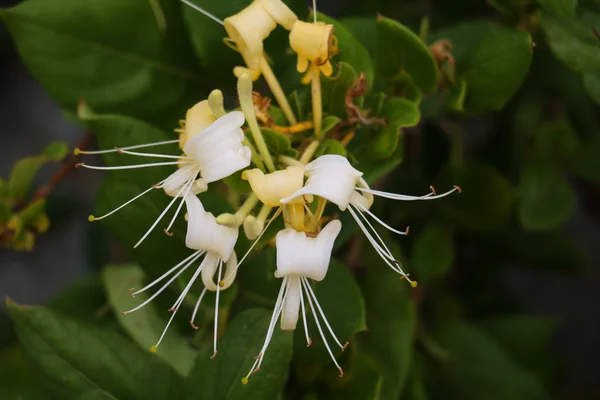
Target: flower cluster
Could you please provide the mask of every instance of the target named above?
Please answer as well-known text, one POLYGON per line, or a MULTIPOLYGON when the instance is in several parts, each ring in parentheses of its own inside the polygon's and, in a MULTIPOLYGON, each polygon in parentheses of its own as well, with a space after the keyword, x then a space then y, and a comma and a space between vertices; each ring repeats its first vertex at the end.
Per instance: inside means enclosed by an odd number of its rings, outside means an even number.
POLYGON ((458 187, 439 195, 434 192, 417 197, 384 192, 371 189, 360 172, 344 156, 327 154, 314 158, 315 151, 322 139, 321 128, 322 119, 320 85, 321 74, 331 76, 332 66, 329 60, 336 47, 333 26, 314 21, 310 23, 299 21, 291 10, 280 0, 257 0, 237 14, 222 21, 230 41, 243 58, 245 67, 235 67, 240 110, 225 111, 222 92, 215 90, 204 100, 190 108, 178 129, 179 138, 170 141, 97 151, 78 153, 87 154, 114 152, 142 157, 158 158, 164 161, 126 166, 102 167, 78 164, 83 167, 97 169, 122 169, 172 165, 178 167, 172 174, 122 205, 100 217, 90 216, 90 221, 106 218, 152 190, 162 189, 172 200, 134 247, 138 247, 178 201, 175 212, 164 230, 170 236, 170 230, 185 204, 187 225, 185 244, 192 252, 188 257, 143 288, 131 291, 132 297, 161 284, 160 288, 144 302, 122 314, 135 312, 153 300, 189 268, 195 269, 190 280, 170 309, 172 315, 156 345, 151 350, 156 351, 181 305, 199 276, 204 287, 195 305, 190 321, 192 327, 201 302, 207 291, 216 292, 213 357, 217 354, 217 331, 220 292, 232 286, 238 269, 275 219, 282 218, 285 228, 275 235, 276 261, 274 276, 281 279, 281 285, 263 346, 244 382, 251 373, 259 370, 279 319, 281 330, 295 330, 301 314, 307 345, 311 344, 307 321, 307 308, 311 312, 326 348, 342 376, 343 372, 326 338, 326 333, 342 351, 346 346, 335 334, 315 294, 313 284, 326 278, 335 240, 342 229, 342 222, 324 214, 328 202, 350 213, 385 264, 415 286, 377 232, 373 222, 397 234, 407 234, 388 225, 370 210, 376 196, 396 200, 433 200, 457 191, 458 187), (262 42, 278 25, 289 30, 290 46, 298 55, 297 71, 305 74, 302 82, 312 84, 313 116, 312 126, 314 134, 298 159, 287 157, 273 158, 262 134, 256 114, 256 97, 252 91, 253 81, 263 76, 291 125, 296 124, 296 118, 267 61, 262 42), (210 190, 209 184, 219 181, 241 170, 243 179, 249 182, 252 192, 235 214, 214 215, 205 209, 197 194, 210 190), (246 254, 239 259, 234 249, 241 229, 253 243, 246 254), (141 152, 142 148, 179 145, 182 155, 141 152))

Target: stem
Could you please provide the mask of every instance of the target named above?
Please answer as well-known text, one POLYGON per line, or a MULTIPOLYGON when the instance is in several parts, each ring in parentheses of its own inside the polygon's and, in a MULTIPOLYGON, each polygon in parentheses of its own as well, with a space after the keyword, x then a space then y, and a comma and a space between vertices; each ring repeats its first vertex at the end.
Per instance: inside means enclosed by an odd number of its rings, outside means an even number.
POLYGON ((299 161, 303 164, 307 164, 311 159, 318 147, 319 147, 320 143, 318 140, 313 140, 305 150, 302 155, 299 161))
POLYGON ((287 119, 290 124, 293 125, 297 124, 297 121, 293 113, 290 105, 277 79, 267 61, 263 55, 260 66, 262 74, 264 77, 272 93, 287 119))
POLYGON ((235 214, 236 223, 237 223, 239 227, 245 218, 252 210, 258 203, 259 200, 255 194, 251 194, 245 201, 235 214))
POLYGON ((252 95, 252 81, 248 73, 242 73, 238 80, 238 94, 241 107, 253 137, 254 141, 263 160, 266 165, 267 169, 271 172, 275 171, 275 167, 271 156, 263 137, 257 122, 252 95))
POLYGON ((282 155, 280 156, 279 157, 279 162, 286 165, 291 166, 298 166, 302 167, 305 165, 304 164, 294 158, 287 156, 282 155))
POLYGON ((321 76, 320 69, 313 64, 310 68, 310 72, 312 76, 311 81, 312 104, 315 136, 318 138, 322 138, 322 104, 321 81, 321 76))
POLYGON ((245 137, 243 143, 244 145, 249 147, 251 151, 251 160, 253 164, 264 172, 266 171, 265 166, 260 156, 251 142, 245 137))
POLYGON ((259 222, 260 223, 264 223, 266 220, 272 209, 272 207, 265 204, 264 203, 257 217, 257 219, 259 222))

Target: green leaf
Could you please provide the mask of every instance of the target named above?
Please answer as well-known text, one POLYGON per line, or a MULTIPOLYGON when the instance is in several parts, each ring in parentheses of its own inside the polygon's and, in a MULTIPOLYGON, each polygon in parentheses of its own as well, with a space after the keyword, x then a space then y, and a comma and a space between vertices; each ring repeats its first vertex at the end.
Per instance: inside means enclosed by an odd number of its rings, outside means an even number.
POLYGON ((322 129, 321 131, 323 136, 336 127, 341 121, 341 119, 335 116, 331 115, 324 118, 322 124, 322 129))
POLYGON ((561 171, 554 166, 548 165, 531 165, 522 169, 518 190, 519 196, 518 209, 520 222, 525 229, 534 230, 543 230, 558 227, 566 221, 572 213, 575 200, 573 191, 561 171))
POLYGON ((577 6, 578 0, 537 0, 544 10, 552 14, 557 17, 573 17, 577 6))
MULTIPOLYGON (((355 279, 346 266, 336 260, 331 260, 326 278, 322 281, 313 283, 314 292, 325 314, 329 323, 342 344, 348 341, 352 342, 353 335, 366 329, 365 312, 365 306, 360 289, 355 279)), ((312 340, 312 344, 308 349, 304 332, 300 327, 300 320, 295 333, 294 346, 294 360, 312 364, 317 361, 331 371, 337 373, 326 350, 313 317, 308 314, 309 334, 312 340)), ((337 355, 341 354, 341 350, 329 336, 327 336, 328 343, 332 347, 332 351, 337 355)), ((326 331, 320 316, 322 328, 326 331)), ((307 314, 311 313, 307 309, 307 314)))
POLYGON ((552 318, 532 315, 522 315, 509 315, 490 318, 479 322, 478 325, 480 327, 509 353, 513 359, 526 368, 533 369, 538 368, 549 360, 549 353, 550 345, 556 331, 557 321, 552 318))
POLYGON ((262 135, 272 155, 276 156, 286 154, 291 150, 291 143, 289 137, 281 133, 268 128, 261 128, 262 135))
POLYGON ((292 336, 291 332, 285 332, 276 327, 268 349, 264 354, 264 360, 259 371, 250 376, 248 385, 242 384, 241 380, 251 369, 256 356, 260 353, 265 337, 271 316, 271 312, 259 308, 242 312, 233 319, 224 335, 220 338, 218 355, 213 359, 209 358, 213 353, 212 344, 206 343, 202 346, 195 365, 189 377, 186 392, 186 398, 195 400, 212 399, 271 399, 280 398, 287 379, 288 370, 292 352, 292 336))
POLYGON ((376 64, 378 73, 387 79, 395 79, 402 74, 407 74, 420 91, 426 93, 435 90, 439 76, 439 72, 435 61, 428 48, 417 35, 405 26, 394 20, 382 17, 377 17, 377 39, 376 64))
POLYGON ((331 388, 321 396, 332 399, 345 400, 381 399, 380 394, 383 382, 382 376, 378 370, 377 365, 369 358, 363 355, 359 355, 354 359, 350 369, 346 370, 339 387, 331 388))
MULTIPOLYGON (((96 134, 100 148, 120 147, 175 139, 153 126, 129 117, 107 114, 95 114, 90 110, 80 109, 80 117, 88 128, 96 134)), ((167 237, 162 230, 168 223, 173 211, 171 211, 141 245, 131 253, 133 260, 145 270, 150 277, 156 277, 185 258, 189 253, 183 242, 185 231, 185 223, 182 213, 173 227, 174 237, 167 237)), ((99 215, 103 215, 128 201, 167 177, 177 168, 160 166, 147 168, 110 171, 101 188, 97 198, 95 209, 99 215)), ((131 248, 147 231, 172 199, 161 190, 154 190, 143 196, 130 205, 120 210, 102 221, 110 230, 126 247, 131 248)), ((145 163, 147 159, 119 154, 119 152, 104 154, 104 162, 109 166, 145 163)), ((218 197, 214 191, 209 191, 200 196, 206 208, 217 215, 228 204, 218 197)), ((177 144, 156 147, 154 151, 164 154, 177 155, 182 154, 177 144)), ((95 171, 86 171, 88 175, 95 171)))
POLYGON ((572 158, 570 166, 574 173, 587 180, 594 183, 600 183, 600 157, 598 157, 600 150, 600 136, 595 136, 586 143, 582 144, 575 152, 572 158))
MULTIPOLYGON (((345 63, 351 66, 358 73, 365 73, 368 88, 371 88, 374 80, 374 72, 370 56, 368 52, 343 24, 335 20, 320 13, 317 13, 317 19, 327 24, 332 24, 334 27, 334 34, 337 39, 339 50, 339 54, 333 57, 332 63, 345 63)), ((312 20, 312 14, 308 18, 312 20)), ((326 104, 324 100, 323 104, 326 104)))
POLYGON ((7 305, 14 321, 19 340, 29 363, 36 369, 43 373, 43 382, 50 393, 56 398, 74 398, 87 392, 100 390, 109 393, 116 398, 139 399, 175 399, 179 397, 183 386, 182 378, 172 369, 150 353, 134 347, 117 335, 60 315, 43 307, 31 307, 21 306, 9 301, 7 305))
POLYGON ((223 182, 226 183, 229 188, 239 193, 250 193, 252 190, 250 185, 247 180, 242 179, 243 169, 223 179, 223 182))
POLYGON ((5 399, 12 399, 43 400, 51 398, 43 390, 25 363, 21 349, 17 346, 13 346, 0 352, 0 398, 5 399))
MULTIPOLYGON (((131 309, 147 300, 148 296, 146 293, 140 293, 133 298, 130 294, 130 289, 135 288, 139 289, 145 286, 143 270, 134 265, 124 265, 122 266, 109 266, 104 269, 103 274, 104 285, 108 295, 108 299, 121 325, 125 330, 142 348, 147 349, 156 344, 166 325, 166 321, 159 316, 153 304, 148 304, 131 314, 124 315, 120 312, 131 309)), ((156 354, 181 374, 186 376, 192 367, 196 354, 181 336, 176 333, 176 329, 171 329, 165 336, 156 354)))
POLYGON ((339 141, 332 139, 327 139, 322 142, 316 151, 313 157, 317 158, 325 154, 335 154, 345 156, 346 158, 347 152, 345 148, 339 141))
POLYGON ((529 33, 510 29, 477 21, 463 23, 454 27, 435 34, 436 39, 446 38, 453 43, 453 55, 455 60, 457 77, 465 80, 467 88, 465 108, 469 113, 479 113, 491 110, 500 110, 520 87, 528 71, 532 56, 532 40, 529 33))
POLYGON ((8 195, 14 201, 23 201, 30 190, 35 176, 43 166, 50 162, 57 162, 62 160, 66 154, 68 147, 66 143, 62 142, 53 142, 42 151, 42 155, 27 157, 20 160, 13 166, 8 184, 8 195))
MULTIPOLYGON (((400 143, 402 133, 401 128, 417 126, 422 116, 416 103, 400 97, 391 97, 386 100, 381 117, 387 121, 387 125, 383 126, 376 134, 368 146, 368 152, 369 156, 377 159, 388 158, 393 154, 400 143)), ((402 156, 401 161, 404 157, 402 156)))
POLYGON ((348 90, 352 87, 358 76, 353 66, 345 62, 339 62, 339 71, 330 78, 324 77, 322 81, 322 99, 324 112, 338 117, 342 119, 347 119, 347 113, 345 100, 348 90))
POLYGON ((376 37, 377 31, 376 19, 371 17, 347 17, 340 20, 340 22, 371 54, 375 51, 377 39, 376 37))
MULTIPOLYGON (((403 389, 409 374, 413 348, 413 339, 416 332, 417 317, 414 303, 410 297, 411 287, 385 264, 370 247, 363 262, 366 269, 362 282, 367 312, 367 322, 368 330, 360 335, 359 348, 374 359, 382 373, 383 383, 380 394, 380 399, 393 399, 398 398, 403 389)), ((398 247, 393 241, 385 240, 395 257, 399 257, 400 252, 398 247)))
POLYGON ((442 347, 449 352, 449 360, 438 365, 435 371, 437 381, 428 383, 428 387, 434 388, 442 394, 439 398, 469 400, 504 400, 508 399, 523 400, 549 399, 548 395, 536 377, 515 363, 500 346, 483 332, 472 326, 462 322, 452 322, 438 329, 434 336, 442 347))
POLYGON ((84 3, 77 0, 33 0, 0 12, 0 17, 6 24, 13 37, 21 57, 30 70, 62 108, 73 111, 81 98, 99 110, 121 113, 156 122, 165 127, 174 126, 184 110, 205 90, 201 75, 196 72, 190 57, 191 50, 180 14, 180 3, 173 1, 134 1, 126 4, 117 0, 91 0, 84 3))
POLYGON ((428 281, 434 279, 443 277, 452 265, 454 257, 454 251, 452 235, 449 229, 435 224, 430 224, 417 234, 416 238, 413 244, 411 260, 411 269, 415 271, 420 280, 428 281))
POLYGON ((453 221, 456 226, 469 230, 482 231, 492 231, 506 225, 509 218, 512 204, 515 198, 515 191, 508 179, 490 165, 481 163, 470 163, 453 170, 447 169, 440 179, 444 186, 437 186, 437 190, 443 190, 452 185, 459 185, 462 189, 462 193, 455 193, 443 199, 437 200, 433 205, 447 218, 453 221))

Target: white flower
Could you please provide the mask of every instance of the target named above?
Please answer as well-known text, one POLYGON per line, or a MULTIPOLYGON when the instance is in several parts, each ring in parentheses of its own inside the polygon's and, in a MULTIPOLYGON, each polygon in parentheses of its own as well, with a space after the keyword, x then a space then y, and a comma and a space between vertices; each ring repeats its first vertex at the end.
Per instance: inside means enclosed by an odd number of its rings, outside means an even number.
POLYGON ((190 323, 195 330, 194 320, 202 300, 207 290, 216 292, 213 348, 214 352, 213 357, 217 354, 217 336, 219 303, 220 291, 227 289, 233 282, 236 274, 237 258, 233 249, 238 237, 238 230, 217 224, 215 217, 210 213, 205 211, 200 201, 195 195, 189 194, 185 199, 189 215, 186 239, 186 246, 196 251, 160 277, 138 291, 130 290, 132 297, 143 292, 169 277, 171 277, 165 284, 143 303, 132 309, 121 313, 125 315, 138 310, 153 300, 190 267, 194 264, 204 255, 203 260, 198 266, 189 282, 173 305, 169 310, 173 313, 156 345, 151 347, 151 351, 155 352, 159 346, 178 310, 199 275, 205 287, 196 302, 190 323), (214 280, 216 274, 218 285, 214 280))
POLYGON ((138 246, 150 233, 176 202, 177 198, 182 199, 171 221, 164 232, 171 235, 170 230, 183 205, 184 201, 188 194, 197 194, 207 190, 208 183, 215 182, 249 166, 251 162, 251 151, 249 147, 243 145, 244 134, 241 128, 245 121, 243 113, 239 111, 235 111, 225 114, 206 125, 215 116, 204 115, 210 111, 201 102, 188 111, 185 127, 180 130, 184 139, 132 146, 111 150, 84 152, 76 150, 76 154, 98 154, 112 152, 150 158, 174 159, 173 161, 110 167, 100 167, 87 165, 83 163, 76 165, 92 169, 107 170, 131 169, 169 165, 176 165, 180 168, 169 176, 110 212, 100 217, 89 216, 90 221, 106 218, 154 189, 162 189, 173 199, 149 229, 134 247, 138 246), (176 143, 183 143, 183 156, 152 153, 144 153, 130 150, 148 147, 176 143))
POLYGON ((295 330, 300 312, 302 313, 305 334, 308 347, 312 342, 308 333, 308 327, 306 319, 305 296, 313 315, 320 335, 330 356, 340 372, 340 376, 343 376, 343 370, 339 365, 325 337, 319 318, 319 315, 337 345, 344 351, 347 344, 342 345, 334 333, 319 303, 308 279, 320 281, 325 278, 329 265, 334 242, 341 229, 341 222, 335 219, 327 224, 315 238, 309 237, 306 233, 288 229, 281 230, 276 236, 277 266, 275 277, 283 279, 269 326, 264 344, 249 373, 241 382, 248 383, 248 377, 259 369, 273 334, 278 317, 281 315, 281 330, 295 330))
POLYGON ((280 201, 286 203, 293 201, 297 196, 316 195, 328 200, 337 205, 341 211, 349 211, 374 248, 387 265, 411 282, 411 285, 416 286, 416 282, 409 279, 402 269, 399 263, 385 244, 365 214, 371 217, 385 228, 395 233, 405 235, 408 231, 399 231, 389 226, 369 210, 374 200, 374 195, 395 200, 413 201, 418 200, 431 200, 441 198, 461 189, 457 186, 448 192, 438 195, 433 191, 425 196, 410 196, 379 191, 370 189, 367 183, 362 177, 363 173, 352 167, 346 158, 338 155, 323 155, 306 165, 305 172, 308 177, 305 186, 292 195, 280 201))

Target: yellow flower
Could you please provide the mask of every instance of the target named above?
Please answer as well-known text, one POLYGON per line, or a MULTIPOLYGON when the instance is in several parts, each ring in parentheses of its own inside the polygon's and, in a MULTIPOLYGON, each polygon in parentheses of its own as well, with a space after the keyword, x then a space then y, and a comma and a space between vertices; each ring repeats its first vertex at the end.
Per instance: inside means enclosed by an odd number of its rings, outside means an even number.
MULTIPOLYGON (((307 72, 309 68, 309 61, 312 67, 316 67, 326 76, 331 76, 333 71, 332 66, 329 60, 334 46, 333 25, 320 22, 314 23, 303 22, 298 20, 294 23, 289 37, 291 46, 298 56, 297 70, 301 73, 307 72)), ((310 74, 307 74, 302 81, 304 84, 311 82, 310 74)))
MULTIPOLYGON (((249 182, 253 192, 261 202, 271 207, 277 207, 282 206, 281 199, 289 196, 304 186, 304 168, 297 166, 289 166, 284 170, 276 171, 265 175, 260 169, 245 170, 241 177, 249 182)), ((298 197, 293 204, 303 204, 305 201, 303 197, 298 197)))
POLYGON ((225 114, 225 111, 223 107, 223 96, 221 90, 213 90, 209 95, 208 99, 199 102, 192 107, 187 111, 185 120, 180 121, 181 128, 175 130, 180 133, 179 140, 179 146, 182 150, 186 143, 196 135, 204 130, 219 118, 225 114))
POLYGON ((241 67, 234 68, 234 73, 238 78, 244 72, 248 72, 253 81, 257 80, 261 73, 261 63, 263 59, 263 42, 276 27, 278 23, 286 29, 290 30, 297 19, 296 15, 280 0, 255 0, 254 2, 237 14, 227 18, 224 21, 225 28, 229 37, 236 45, 246 64, 247 68, 241 67))

